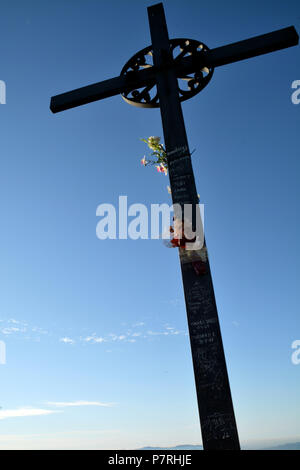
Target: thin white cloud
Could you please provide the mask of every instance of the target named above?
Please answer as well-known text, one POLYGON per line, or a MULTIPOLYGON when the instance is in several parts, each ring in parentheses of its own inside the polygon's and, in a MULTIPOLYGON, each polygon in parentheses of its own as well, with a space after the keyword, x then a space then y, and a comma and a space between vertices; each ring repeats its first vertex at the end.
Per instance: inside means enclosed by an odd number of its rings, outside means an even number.
MULTIPOLYGON (((168 335, 174 335, 174 336, 186 334, 184 331, 176 329, 168 323, 165 324, 156 330, 145 330, 142 328, 146 323, 142 321, 139 321, 132 324, 132 327, 140 327, 133 330, 129 328, 125 331, 117 333, 119 334, 111 333, 104 336, 97 335, 96 331, 90 334, 77 336, 77 335, 68 336, 68 332, 65 331, 66 336, 57 336, 57 340, 65 344, 72 345, 80 343, 98 344, 103 343, 123 343, 127 342, 132 343, 143 340, 143 338, 148 339, 156 337, 160 337, 162 338, 168 335)), ((41 341, 46 335, 53 336, 52 332, 38 326, 28 324, 15 318, 12 318, 8 320, 0 320, 0 333, 1 333, 7 336, 21 336, 26 340, 37 341, 41 341)), ((235 326, 238 326, 237 322, 233 322, 235 326)))
POLYGON ((48 331, 43 328, 36 326, 31 326, 27 323, 23 321, 18 320, 13 318, 6 320, 1 320, 1 325, 0 332, 7 336, 15 336, 22 337, 27 340, 40 341, 39 334, 48 335, 48 331))
POLYGON ((102 337, 95 337, 94 340, 94 342, 99 343, 101 343, 105 341, 106 340, 102 337))
POLYGON ((146 332, 148 333, 147 334, 152 336, 153 335, 169 335, 169 332, 155 332, 151 330, 150 330, 146 332))
POLYGON ((99 343, 103 342, 106 340, 102 337, 98 337, 94 335, 92 335, 87 337, 83 340, 87 342, 92 342, 99 343))
POLYGON ((84 341, 89 342, 93 340, 95 338, 93 336, 89 336, 85 338, 84 337, 84 341))
POLYGON ((126 338, 126 335, 122 334, 124 335, 116 335, 111 333, 111 334, 108 335, 110 336, 112 341, 123 340, 126 338))
POLYGON ((13 327, 6 327, 1 329, 2 334, 7 335, 13 334, 14 333, 25 332, 26 330, 25 328, 13 327))
POLYGON ((60 338, 60 342, 62 342, 68 344, 74 344, 75 342, 74 340, 68 337, 62 337, 64 338, 60 338))
POLYGON ((52 414, 58 412, 56 410, 52 410, 33 408, 18 408, 20 409, 16 409, 0 410, 0 420, 15 417, 27 417, 34 416, 47 415, 52 414))
POLYGON ((84 337, 85 338, 80 337, 81 341, 84 341, 90 343, 119 342, 117 341, 133 342, 137 341, 135 340, 127 338, 130 336, 137 337, 141 336, 141 332, 132 333, 128 332, 123 334, 118 334, 111 333, 109 334, 105 337, 98 336, 94 333, 88 336, 84 337))
POLYGON ((67 407, 86 406, 96 406, 109 407, 115 405, 112 403, 106 403, 95 401, 90 401, 78 400, 80 401, 68 402, 46 402, 46 404, 50 406, 61 407, 67 407))

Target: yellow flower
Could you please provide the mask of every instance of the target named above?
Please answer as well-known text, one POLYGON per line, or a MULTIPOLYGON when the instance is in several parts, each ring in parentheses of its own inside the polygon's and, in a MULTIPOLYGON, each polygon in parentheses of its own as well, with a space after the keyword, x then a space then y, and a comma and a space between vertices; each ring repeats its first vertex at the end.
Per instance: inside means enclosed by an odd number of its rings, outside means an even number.
POLYGON ((148 139, 148 145, 150 149, 155 150, 157 146, 160 142, 160 137, 150 136, 148 139))

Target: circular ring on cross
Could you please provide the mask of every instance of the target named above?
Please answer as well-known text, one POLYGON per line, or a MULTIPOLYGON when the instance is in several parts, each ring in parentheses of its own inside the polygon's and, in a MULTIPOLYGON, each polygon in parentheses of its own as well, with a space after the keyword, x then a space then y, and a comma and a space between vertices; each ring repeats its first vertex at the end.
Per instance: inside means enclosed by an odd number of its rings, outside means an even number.
MULTIPOLYGON (((191 98, 197 94, 208 84, 212 77, 214 69, 213 67, 201 64, 201 56, 210 49, 203 43, 195 40, 184 38, 170 39, 170 47, 172 52, 173 60, 169 67, 174 67, 178 84, 178 89, 180 101, 184 101, 191 98), (193 72, 182 71, 183 58, 189 58, 190 63, 193 65, 193 70, 199 69, 193 72), (198 63, 200 68, 194 65, 198 63)), ((159 107, 159 99, 154 78, 148 80, 146 85, 138 89, 130 87, 121 95, 126 102, 137 107, 150 108, 155 108, 159 107)), ((132 76, 133 78, 136 73, 142 70, 153 68, 153 55, 152 46, 148 46, 137 53, 125 64, 121 71, 121 75, 132 76)), ((203 63, 206 63, 204 58, 203 63)))

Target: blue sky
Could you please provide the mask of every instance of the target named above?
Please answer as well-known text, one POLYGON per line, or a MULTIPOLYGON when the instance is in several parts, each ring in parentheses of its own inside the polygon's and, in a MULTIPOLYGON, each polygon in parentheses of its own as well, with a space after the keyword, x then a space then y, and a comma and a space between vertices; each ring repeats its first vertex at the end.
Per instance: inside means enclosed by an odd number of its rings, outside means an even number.
MULTIPOLYGON (((152 445, 201 444, 200 431, 179 263, 176 250, 167 249, 160 240, 99 240, 96 236, 96 207, 102 203, 117 204, 119 195, 127 195, 129 204, 171 203, 166 188, 169 178, 139 164, 146 148, 139 138, 162 134, 159 111, 131 107, 118 96, 55 115, 49 111, 50 96, 118 75, 125 62, 137 51, 151 44, 146 7, 157 2, 131 0, 93 1, 29 1, 4 1, 1 6, 1 78, 7 85, 7 104, 0 105, 1 139, 0 205, 1 209, 0 318, 0 340, 6 343, 7 364, 0 365, 0 448, 134 448, 152 445)), ((297 47, 216 69, 212 80, 202 93, 182 105, 186 124, 198 192, 205 207, 205 229, 239 434, 244 447, 300 440, 300 419, 299 404, 300 366, 291 364, 292 342, 300 337, 299 304, 299 143, 300 105, 291 104, 292 82, 300 78, 299 51, 297 47)), ((300 7, 297 1, 164 1, 170 37, 186 37, 203 41, 211 48, 291 25, 300 30, 300 7)))

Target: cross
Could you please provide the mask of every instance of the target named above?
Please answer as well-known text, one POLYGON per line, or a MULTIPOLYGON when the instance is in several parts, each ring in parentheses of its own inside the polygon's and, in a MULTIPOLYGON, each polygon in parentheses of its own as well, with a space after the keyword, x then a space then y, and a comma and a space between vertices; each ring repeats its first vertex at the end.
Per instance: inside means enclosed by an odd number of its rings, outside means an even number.
MULTIPOLYGON (((198 199, 181 105, 181 101, 191 98, 205 87, 212 77, 214 68, 278 50, 297 45, 299 37, 293 26, 210 50, 206 45, 199 41, 188 39, 169 39, 163 4, 159 3, 148 8, 148 14, 152 45, 135 54, 124 66, 119 76, 52 97, 50 107, 51 111, 55 113, 119 94, 129 103, 141 107, 160 107, 168 165, 173 204, 190 204, 194 207, 198 203, 198 199), (185 89, 180 86, 182 82, 187 83, 185 89)), ((203 444, 204 450, 239 450, 240 446, 225 358, 210 268, 208 259, 206 259, 204 273, 197 272, 195 265, 180 247, 179 251, 193 364, 203 444)))

